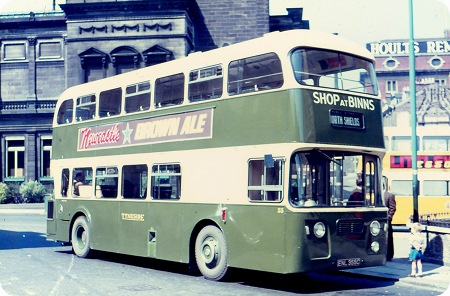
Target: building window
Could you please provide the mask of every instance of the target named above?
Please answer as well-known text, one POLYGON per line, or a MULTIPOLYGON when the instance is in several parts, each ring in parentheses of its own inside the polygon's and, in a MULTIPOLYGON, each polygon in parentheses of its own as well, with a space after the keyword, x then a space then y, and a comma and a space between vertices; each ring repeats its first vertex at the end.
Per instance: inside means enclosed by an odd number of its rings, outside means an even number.
POLYGON ((162 199, 167 200, 169 199, 176 200, 180 199, 181 193, 181 170, 179 164, 160 164, 156 165, 153 165, 152 169, 151 178, 151 193, 153 199, 162 199))
POLYGON ((447 84, 447 80, 445 79, 436 79, 435 82, 440 86, 446 86, 447 84))
POLYGON ((27 43, 25 42, 2 42, 2 61, 25 61, 26 59, 27 43))
POLYGON ((50 178, 51 176, 50 167, 50 163, 52 148, 52 141, 51 136, 46 136, 48 137, 42 137, 41 140, 41 178, 50 178))
POLYGON ((269 157, 264 159, 250 160, 248 166, 248 196, 251 201, 280 201, 282 198, 282 177, 283 161, 280 159, 273 159, 269 157))
POLYGON ((383 62, 383 64, 387 69, 392 70, 396 68, 397 68, 400 63, 399 64, 398 60, 391 58, 387 59, 383 62))
POLYGON ((390 80, 386 81, 386 92, 389 93, 398 92, 398 85, 397 81, 393 80, 390 80))
POLYGON ((38 61, 39 60, 48 60, 61 59, 63 58, 62 53, 63 49, 62 42, 58 40, 53 40, 49 41, 45 40, 47 41, 38 41, 37 50, 38 61))
POLYGON ((23 137, 11 138, 6 138, 6 148, 7 152, 6 159, 6 175, 8 178, 19 179, 24 180, 25 158, 25 141, 23 137))
POLYGON ((436 56, 432 58, 428 61, 428 63, 432 68, 437 69, 443 66, 445 62, 441 57, 438 57, 436 56))

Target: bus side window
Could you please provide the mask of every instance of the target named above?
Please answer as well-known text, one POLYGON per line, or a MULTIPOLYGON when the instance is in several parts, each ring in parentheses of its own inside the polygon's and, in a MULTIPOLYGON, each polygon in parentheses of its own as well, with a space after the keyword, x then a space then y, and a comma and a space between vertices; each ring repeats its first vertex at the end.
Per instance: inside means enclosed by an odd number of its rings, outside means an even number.
POLYGON ((64 124, 71 123, 73 118, 73 101, 72 99, 64 101, 62 104, 61 104, 57 114, 58 114, 57 119, 57 123, 60 124, 64 124))
POLYGON ((70 173, 68 168, 64 168, 62 171, 61 180, 61 196, 63 197, 67 197, 68 189, 69 187, 70 173))
POLYGON ((282 72, 281 61, 275 53, 269 53, 258 56, 251 57, 239 60, 233 61, 229 64, 228 85, 228 91, 229 95, 235 95, 244 93, 260 91, 279 88, 282 86, 284 81, 282 72))
POLYGON ((130 198, 145 199, 147 194, 148 174, 148 169, 147 165, 127 165, 122 167, 122 194, 123 198, 130 198))
POLYGON ((189 77, 189 86, 188 93, 189 101, 193 102, 212 99, 218 98, 222 96, 223 89, 223 85, 222 66, 220 65, 210 67, 191 71, 189 77))
POLYGON ((151 178, 151 194, 153 199, 180 199, 181 191, 181 170, 179 164, 160 164, 156 165, 153 165, 152 169, 151 178))
POLYGON ((112 198, 116 198, 118 191, 118 167, 101 167, 96 169, 95 182, 95 197, 112 198))
POLYGON ((122 93, 122 89, 120 88, 114 88, 116 89, 107 90, 100 93, 99 100, 99 118, 112 116, 119 115, 121 111, 122 93))
POLYGON ((180 73, 174 75, 158 78, 155 83, 155 108, 170 106, 179 105, 183 103, 184 95, 184 73, 180 73))
POLYGON ((91 197, 93 193, 92 190, 92 168, 74 168, 73 171, 72 176, 73 180, 72 181, 73 195, 77 197, 91 197))
POLYGON ((130 113, 147 110, 150 108, 150 95, 151 91, 150 86, 150 81, 146 81, 136 84, 126 86, 125 97, 125 113, 130 113))
POLYGON ((94 94, 90 94, 92 95, 81 96, 83 97, 78 97, 76 101, 76 109, 75 120, 79 122, 82 121, 93 119, 95 118, 96 102, 96 98, 94 94))
POLYGON ((280 159, 274 159, 272 163, 269 166, 265 160, 255 159, 257 160, 250 160, 248 164, 248 196, 250 201, 278 201, 282 200, 283 194, 282 179, 283 161, 280 159))

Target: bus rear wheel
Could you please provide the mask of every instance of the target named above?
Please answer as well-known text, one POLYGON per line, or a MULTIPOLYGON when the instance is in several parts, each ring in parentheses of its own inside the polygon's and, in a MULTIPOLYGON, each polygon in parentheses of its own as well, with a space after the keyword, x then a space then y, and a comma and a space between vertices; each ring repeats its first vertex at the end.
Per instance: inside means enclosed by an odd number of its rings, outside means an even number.
POLYGON ((88 222, 85 216, 79 216, 75 221, 72 228, 72 247, 73 251, 78 257, 85 258, 89 255, 90 249, 90 231, 88 222))
POLYGON ((225 236, 221 230, 214 226, 205 226, 199 233, 196 239, 195 246, 195 255, 197 266, 201 273, 206 279, 218 281, 224 277, 228 269, 227 256, 227 246, 225 236))

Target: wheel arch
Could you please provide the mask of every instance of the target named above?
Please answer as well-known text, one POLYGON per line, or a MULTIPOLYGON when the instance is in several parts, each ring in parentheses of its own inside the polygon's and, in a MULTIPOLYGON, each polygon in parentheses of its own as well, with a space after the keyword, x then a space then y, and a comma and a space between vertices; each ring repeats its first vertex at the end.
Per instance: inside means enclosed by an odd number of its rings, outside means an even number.
POLYGON ((90 215, 88 211, 85 209, 80 209, 76 211, 72 217, 71 221, 70 222, 70 226, 68 230, 69 232, 69 241, 72 242, 72 229, 75 222, 78 217, 82 216, 86 217, 87 220, 90 225, 91 222, 90 215))
POLYGON ((189 242, 189 263, 188 261, 190 271, 197 273, 199 273, 199 271, 196 264, 195 253, 195 245, 196 239, 199 233, 204 227, 209 226, 214 226, 216 227, 225 234, 222 228, 216 221, 209 219, 203 219, 196 224, 192 230, 189 242))

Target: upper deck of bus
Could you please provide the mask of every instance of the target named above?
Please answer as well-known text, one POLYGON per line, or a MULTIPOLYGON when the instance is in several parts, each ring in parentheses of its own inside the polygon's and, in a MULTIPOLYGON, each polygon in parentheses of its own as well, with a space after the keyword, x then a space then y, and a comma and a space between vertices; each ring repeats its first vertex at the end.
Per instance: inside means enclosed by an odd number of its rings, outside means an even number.
MULTIPOLYGON (((63 93, 57 103, 53 126, 54 140, 61 142, 64 137, 64 144, 55 146, 52 157, 57 158, 75 157, 74 153, 88 151, 80 148, 83 129, 98 129, 92 132, 97 138, 113 133, 118 137, 124 130, 137 132, 137 125, 150 127, 157 120, 160 128, 163 121, 182 121, 180 130, 194 132, 205 126, 210 131, 196 136, 196 147, 183 143, 185 149, 270 143, 293 142, 321 143, 374 148, 377 152, 384 151, 384 146, 381 127, 381 106, 372 64, 374 60, 368 51, 355 43, 335 35, 305 30, 294 30, 283 32, 275 32, 256 39, 205 52, 193 53, 186 57, 107 78, 71 87, 63 93), (316 50, 314 63, 317 73, 307 75, 320 79, 326 75, 331 86, 303 85, 293 69, 292 54, 297 49, 316 50), (366 86, 361 80, 346 80, 358 85, 358 90, 333 87, 335 72, 348 69, 368 70, 370 92, 365 90, 366 86), (191 99, 189 92, 194 79, 201 81, 217 80, 218 84, 211 87, 220 89, 220 95, 212 95, 205 99, 191 99), (141 86, 149 94, 145 109, 133 102, 133 111, 126 111, 127 92, 131 85, 138 94, 141 86), (177 100, 168 100, 159 105, 157 97, 158 85, 161 93, 177 93, 177 100), (242 78, 244 66, 257 73, 259 67, 264 68, 259 75, 247 80, 242 78), (86 107, 90 115, 78 120, 76 114, 79 106, 86 107), (69 102, 72 114, 67 118, 61 112, 63 104, 69 102), (351 119, 347 126, 341 122, 332 123, 332 118, 345 118, 351 119), (232 63, 235 77, 234 83, 229 81, 232 63), (215 136, 214 141, 200 140, 212 138, 213 116, 215 136), (110 113, 102 106, 101 99, 105 106, 117 109, 110 113), (239 89, 231 87, 232 83, 246 85, 239 89), (251 96, 258 100, 233 100, 251 96), (68 135, 78 135, 78 141, 68 135), (176 82, 180 88, 174 92, 176 82), (119 123, 121 131, 114 129, 119 123), (205 114, 200 114, 204 109, 208 109, 205 114), (334 130, 338 125, 339 133, 334 130), (318 113, 314 118, 311 113, 318 113), (306 90, 300 94, 299 89, 306 90), (334 54, 331 58, 327 53, 334 54), (244 125, 245 133, 241 132, 244 125)), ((180 150, 182 146, 168 143, 193 138, 176 136, 170 139, 166 137, 159 142, 158 151, 180 150)), ((120 148, 151 143, 143 141, 139 144, 127 142, 128 146, 102 146, 106 148, 120 148)), ((197 91, 204 86, 199 84, 197 91)), ((309 58, 305 63, 310 64, 309 58)))
MULTIPOLYGON (((351 41, 335 35, 309 30, 292 30, 281 32, 273 32, 266 34, 262 37, 227 46, 204 52, 194 52, 185 57, 163 63, 95 81, 90 82, 73 86, 65 90, 61 95, 56 106, 56 110, 58 110, 62 102, 70 98, 75 98, 83 94, 97 93, 108 88, 104 85, 126 85, 126 83, 139 82, 139 76, 143 80, 152 80, 177 73, 189 73, 190 70, 202 68, 220 64, 227 65, 230 61, 238 59, 272 52, 277 54, 281 59, 283 70, 283 74, 287 76, 284 81, 283 88, 299 87, 294 78, 290 79, 288 73, 292 72, 289 62, 288 56, 291 51, 296 48, 312 48, 323 49, 351 54, 373 62, 374 58, 366 49, 351 41)), ((221 98, 221 100, 230 96, 225 90, 221 98)), ((55 116, 53 126, 57 127, 57 116, 55 116)), ((223 76, 226 76, 226 67, 223 67, 223 76)))

